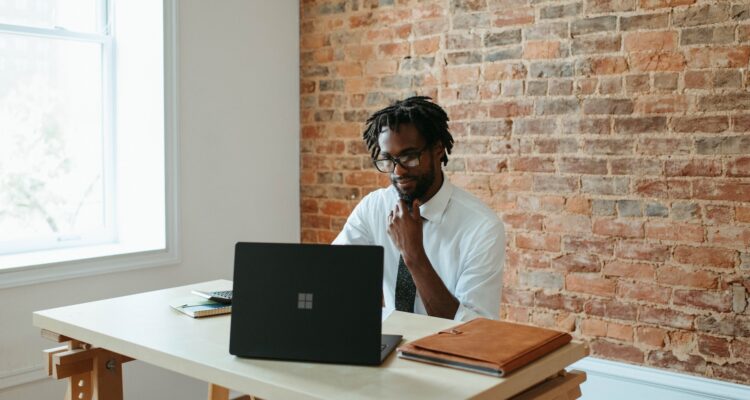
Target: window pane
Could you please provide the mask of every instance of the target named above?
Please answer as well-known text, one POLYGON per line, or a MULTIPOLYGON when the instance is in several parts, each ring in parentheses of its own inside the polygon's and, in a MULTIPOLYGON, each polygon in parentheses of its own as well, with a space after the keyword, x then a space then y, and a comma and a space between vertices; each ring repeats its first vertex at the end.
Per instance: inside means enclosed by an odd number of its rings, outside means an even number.
POLYGON ((102 229, 105 225, 103 143, 102 71, 101 45, 97 43, 70 41, 0 34, 0 254, 2 242, 48 238, 63 242, 76 239, 89 232, 102 229))
POLYGON ((101 6, 102 0, 0 0, 0 23, 31 26, 45 28, 61 27, 71 31, 95 33, 101 31, 101 6))

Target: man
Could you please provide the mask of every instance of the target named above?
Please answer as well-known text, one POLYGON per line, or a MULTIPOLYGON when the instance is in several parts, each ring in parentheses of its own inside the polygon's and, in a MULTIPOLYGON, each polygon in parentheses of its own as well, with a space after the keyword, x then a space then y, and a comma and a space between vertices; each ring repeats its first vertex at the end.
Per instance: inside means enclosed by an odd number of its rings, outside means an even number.
POLYGON ((358 204, 333 244, 380 244, 385 250, 384 281, 383 285, 385 306, 399 310, 464 321, 481 316, 497 319, 499 315, 505 240, 503 225, 495 213, 474 196, 452 185, 443 174, 441 164, 446 165, 454 141, 448 130, 448 115, 428 97, 417 96, 400 101, 373 114, 368 120, 363 136, 376 168, 382 173, 389 173, 393 186, 371 192, 358 204))

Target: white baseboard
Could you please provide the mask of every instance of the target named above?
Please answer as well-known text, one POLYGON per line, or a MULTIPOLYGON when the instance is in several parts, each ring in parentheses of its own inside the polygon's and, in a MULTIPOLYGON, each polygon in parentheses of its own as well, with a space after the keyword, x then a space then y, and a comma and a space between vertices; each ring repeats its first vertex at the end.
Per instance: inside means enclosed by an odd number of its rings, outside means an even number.
POLYGON ((750 399, 750 386, 730 383, 722 381, 646 367, 588 357, 570 366, 570 369, 584 370, 587 374, 587 381, 583 387, 583 399, 601 399, 606 398, 610 400, 622 399, 657 400, 677 399, 684 400, 701 399, 732 400, 743 400, 750 399))
POLYGON ((48 378, 44 366, 40 365, 21 369, 3 372, 0 373, 0 391, 11 387, 43 380, 48 378))

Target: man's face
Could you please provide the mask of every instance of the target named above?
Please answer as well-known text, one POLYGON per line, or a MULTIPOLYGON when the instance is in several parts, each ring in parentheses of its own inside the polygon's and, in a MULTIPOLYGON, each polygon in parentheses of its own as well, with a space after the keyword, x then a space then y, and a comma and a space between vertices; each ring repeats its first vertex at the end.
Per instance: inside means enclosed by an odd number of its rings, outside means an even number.
POLYGON ((380 149, 379 159, 388 156, 394 158, 411 154, 416 154, 423 150, 419 156, 419 165, 406 168, 397 163, 394 170, 390 175, 391 181, 402 199, 406 200, 409 205, 416 199, 423 201, 429 200, 439 189, 443 179, 435 179, 440 172, 440 158, 442 154, 442 147, 439 143, 425 149, 426 141, 413 124, 401 124, 397 130, 392 131, 386 127, 381 132, 378 138, 380 149))

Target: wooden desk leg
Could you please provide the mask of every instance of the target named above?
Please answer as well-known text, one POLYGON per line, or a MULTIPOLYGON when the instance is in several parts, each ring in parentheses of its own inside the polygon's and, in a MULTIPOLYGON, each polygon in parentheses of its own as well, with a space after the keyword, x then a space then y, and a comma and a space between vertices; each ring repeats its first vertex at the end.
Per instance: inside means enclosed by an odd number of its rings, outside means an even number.
POLYGON ((229 389, 215 384, 209 384, 208 396, 208 400, 229 400, 229 389))
POLYGON ((569 372, 562 371, 554 376, 519 394, 513 397, 512 400, 573 400, 578 399, 581 395, 580 385, 586 380, 586 373, 581 371, 573 370, 569 372))
MULTIPOLYGON (((209 384, 208 400, 229 400, 229 389, 215 384, 209 384)), ((248 395, 244 395, 231 400, 261 400, 261 399, 248 395)))
POLYGON ((74 375, 69 378, 69 382, 66 394, 66 400, 92 399, 92 387, 91 385, 92 381, 90 371, 82 374, 74 375))
POLYGON ((60 342, 68 341, 66 346, 45 350, 47 373, 57 379, 68 379, 68 387, 66 391, 65 400, 123 400, 122 369, 122 364, 134 359, 100 348, 93 348, 89 345, 48 331, 43 331, 44 337, 60 342))
POLYGON ((92 375, 92 386, 94 393, 93 400, 123 400, 123 393, 122 370, 123 356, 103 349, 99 351, 94 359, 94 363, 92 375))

